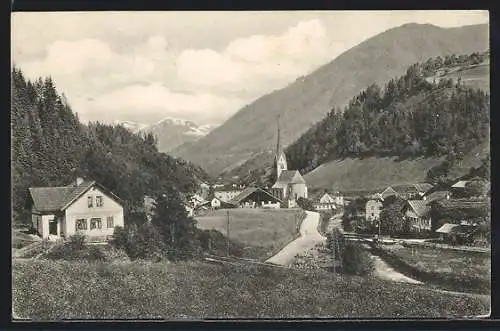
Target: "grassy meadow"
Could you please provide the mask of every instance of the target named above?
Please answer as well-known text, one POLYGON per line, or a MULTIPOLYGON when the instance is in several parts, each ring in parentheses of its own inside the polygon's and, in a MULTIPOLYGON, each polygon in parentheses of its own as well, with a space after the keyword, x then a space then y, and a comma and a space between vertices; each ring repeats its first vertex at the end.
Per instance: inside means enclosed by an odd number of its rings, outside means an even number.
POLYGON ((422 281, 431 286, 436 286, 442 289, 456 291, 474 293, 487 294, 491 294, 491 258, 490 254, 478 253, 426 247, 415 247, 412 253, 411 247, 406 247, 399 245, 385 245, 376 250, 378 254, 382 254, 385 261, 398 271, 412 278, 422 281))
POLYGON ((433 272, 451 274, 462 277, 473 275, 477 276, 484 280, 489 281, 491 276, 491 256, 488 254, 460 251, 448 249, 442 249, 427 247, 418 247, 412 248, 399 245, 387 246, 388 250, 407 263, 425 272, 433 272))
POLYGON ((382 281, 371 278, 349 277, 337 278, 333 275, 323 271, 268 269, 253 267, 232 267, 218 266, 197 262, 167 263, 133 262, 91 263, 36 260, 13 260, 13 311, 15 318, 37 320, 86 319, 170 319, 237 318, 373 318, 429 317, 452 318, 469 317, 489 312, 490 301, 488 297, 463 296, 437 292, 420 286, 382 281))
POLYGON ((250 209, 242 208, 240 209, 221 209, 209 212, 205 215, 196 217, 198 227, 202 229, 214 229, 226 235, 227 217, 227 213, 229 210, 229 236, 231 240, 242 244, 246 247, 245 252, 245 256, 249 258, 265 259, 271 256, 282 248, 297 236, 299 227, 301 222, 305 216, 304 210, 298 209, 250 209))

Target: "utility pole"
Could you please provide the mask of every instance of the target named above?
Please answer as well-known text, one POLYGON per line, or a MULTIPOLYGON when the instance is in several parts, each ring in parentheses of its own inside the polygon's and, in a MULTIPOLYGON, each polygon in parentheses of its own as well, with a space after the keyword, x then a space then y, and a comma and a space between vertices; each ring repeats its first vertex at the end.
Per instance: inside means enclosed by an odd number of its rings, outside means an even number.
POLYGON ((229 239, 229 210, 227 210, 227 223, 226 236, 227 252, 227 256, 229 257, 230 244, 229 239))

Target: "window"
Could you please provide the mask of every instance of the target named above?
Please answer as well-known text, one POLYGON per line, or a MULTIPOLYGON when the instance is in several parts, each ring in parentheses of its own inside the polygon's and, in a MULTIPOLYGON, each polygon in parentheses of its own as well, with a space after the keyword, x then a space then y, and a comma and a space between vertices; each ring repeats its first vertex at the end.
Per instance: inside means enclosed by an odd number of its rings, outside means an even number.
POLYGON ((113 228, 114 226, 114 220, 113 216, 108 216, 107 219, 107 228, 113 228))
POLYGON ((103 205, 103 197, 101 196, 96 196, 96 207, 102 207, 103 205))
POLYGON ((88 198, 88 206, 89 208, 93 207, 93 198, 94 197, 90 196, 88 198))
POLYGON ((102 228, 101 219, 99 218, 91 218, 90 223, 90 230, 96 229, 100 229, 102 228))
POLYGON ((77 219, 75 223, 75 230, 78 231, 83 230, 87 230, 87 220, 85 219, 77 219))

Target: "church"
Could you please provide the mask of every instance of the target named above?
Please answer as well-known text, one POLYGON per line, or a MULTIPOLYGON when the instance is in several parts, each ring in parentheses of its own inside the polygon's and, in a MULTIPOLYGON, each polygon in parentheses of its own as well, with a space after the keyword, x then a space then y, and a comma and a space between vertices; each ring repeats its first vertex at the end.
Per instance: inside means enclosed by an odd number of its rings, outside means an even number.
POLYGON ((308 195, 306 182, 298 170, 288 170, 286 156, 282 149, 280 141, 280 134, 279 121, 278 119, 277 138, 277 143, 275 159, 276 173, 277 179, 271 189, 271 193, 279 199, 283 201, 286 207, 292 208, 297 206, 297 201, 300 197, 307 199, 308 195))

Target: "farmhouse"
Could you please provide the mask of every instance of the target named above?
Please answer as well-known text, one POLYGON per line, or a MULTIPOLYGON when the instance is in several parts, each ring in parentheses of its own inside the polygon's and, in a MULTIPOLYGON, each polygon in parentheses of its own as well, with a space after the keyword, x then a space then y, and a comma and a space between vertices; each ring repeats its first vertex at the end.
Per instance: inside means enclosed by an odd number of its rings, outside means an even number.
POLYGON ((406 219, 410 221, 410 227, 411 231, 421 232, 422 231, 431 231, 431 226, 430 207, 426 201, 422 200, 407 200, 404 209, 403 209, 406 219))
POLYGON ((392 196, 397 196, 398 194, 398 192, 393 189, 393 188, 389 186, 385 190, 380 193, 380 197, 383 199, 387 199, 385 198, 392 196))
POLYGON ((254 187, 248 187, 241 192, 238 196, 233 199, 228 203, 236 207, 243 208, 256 208, 260 207, 265 208, 280 208, 282 201, 278 198, 274 196, 270 193, 260 188, 254 187))
POLYGON ((479 233, 479 227, 477 226, 456 224, 450 223, 446 223, 435 231, 440 234, 441 240, 453 244, 464 244, 472 242, 477 238, 480 238, 479 233))
POLYGON ((399 185, 394 187, 394 191, 396 191, 398 196, 404 199, 413 199, 413 200, 417 199, 421 199, 425 193, 432 189, 432 185, 427 183, 417 183, 419 184, 415 184, 399 185))
POLYGON ((331 195, 327 192, 325 190, 325 192, 318 194, 315 195, 312 200, 313 202, 314 208, 317 210, 328 210, 337 209, 335 197, 331 195))
POLYGON ((375 198, 371 199, 369 199, 366 203, 366 213, 365 211, 366 219, 367 221, 372 222, 379 220, 381 211, 383 207, 383 203, 382 203, 381 199, 375 198))
POLYGON ((298 170, 288 170, 285 153, 282 151, 280 143, 280 134, 279 123, 278 121, 277 140, 277 146, 275 158, 277 179, 271 190, 272 194, 281 201, 286 202, 287 207, 296 207, 298 198, 307 198, 308 196, 307 186, 305 181, 298 170))
POLYGON ((29 188, 30 196, 29 202, 32 210, 32 226, 42 238, 49 238, 49 236, 66 237, 80 232, 92 239, 106 239, 114 233, 115 226, 124 226, 124 216, 122 200, 98 183, 77 178, 76 182, 68 186, 58 187, 35 187, 29 188))

